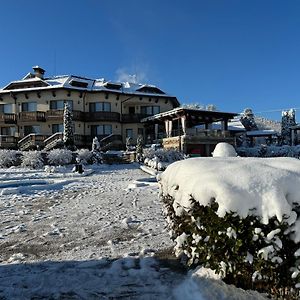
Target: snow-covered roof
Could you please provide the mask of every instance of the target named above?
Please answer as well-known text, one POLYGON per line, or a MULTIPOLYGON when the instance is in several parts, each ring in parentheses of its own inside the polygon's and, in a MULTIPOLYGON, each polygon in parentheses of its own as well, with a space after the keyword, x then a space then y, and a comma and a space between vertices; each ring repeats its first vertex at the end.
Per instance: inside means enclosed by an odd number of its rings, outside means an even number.
POLYGON ((272 130, 255 130, 251 131, 247 131, 246 134, 248 136, 262 136, 273 135, 277 135, 278 133, 276 131, 272 130))
POLYGON ((210 118, 212 122, 215 122, 223 119, 226 118, 230 119, 237 115, 237 113, 228 112, 214 111, 202 109, 195 109, 191 108, 177 107, 177 108, 151 116, 145 118, 141 120, 141 122, 145 122, 159 120, 167 119, 172 118, 176 118, 181 115, 196 116, 205 116, 210 118))
POLYGON ((154 85, 150 85, 127 82, 115 82, 106 80, 103 78, 97 79, 93 79, 72 75, 64 75, 45 78, 40 78, 29 72, 23 79, 11 82, 0 90, 0 94, 12 92, 17 92, 34 91, 48 89, 60 89, 62 88, 85 91, 104 91, 116 93, 121 93, 140 96, 158 97, 172 98, 178 106, 179 103, 175 96, 166 93, 154 85), (34 86, 35 81, 39 85, 40 86, 34 86))

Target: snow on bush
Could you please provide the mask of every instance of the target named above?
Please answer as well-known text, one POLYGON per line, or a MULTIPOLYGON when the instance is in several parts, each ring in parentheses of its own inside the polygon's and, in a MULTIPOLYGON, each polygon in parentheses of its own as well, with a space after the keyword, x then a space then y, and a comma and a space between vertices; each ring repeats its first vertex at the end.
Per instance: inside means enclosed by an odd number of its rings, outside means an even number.
POLYGON ((16 151, 12 150, 0 150, 0 167, 10 167, 16 164, 18 160, 17 153, 16 151))
POLYGON ((282 145, 284 146, 278 146, 272 145, 268 146, 264 145, 259 145, 261 146, 251 147, 238 147, 236 150, 239 156, 248 157, 291 157, 300 158, 300 145, 294 146, 282 145))
POLYGON ((176 150, 160 149, 154 150, 156 149, 150 148, 146 148, 148 149, 144 149, 144 164, 152 168, 159 170, 164 170, 169 164, 179 160, 185 159, 185 155, 183 153, 176 150))
POLYGON ((86 149, 80 149, 77 153, 77 157, 80 163, 86 164, 90 164, 92 161, 93 154, 90 150, 86 149))
POLYGON ((237 154, 233 146, 230 144, 223 142, 222 143, 218 143, 215 148, 212 154, 214 158, 215 157, 236 157, 237 155, 237 154))
POLYGON ((72 151, 65 149, 53 149, 55 150, 51 150, 48 154, 48 162, 52 165, 63 165, 70 164, 72 161, 72 151))
POLYGON ((44 164, 43 159, 41 152, 37 151, 31 151, 25 152, 26 151, 22 152, 22 159, 21 166, 24 167, 29 167, 35 169, 37 169, 43 167, 44 164))
POLYGON ((223 158, 195 158, 173 163, 158 177, 161 189, 161 198, 164 203, 164 210, 172 238, 175 242, 175 254, 180 257, 186 257, 188 264, 199 264, 214 270, 223 277, 226 282, 235 284, 243 288, 260 288, 270 293, 275 293, 274 286, 276 286, 276 291, 291 290, 296 286, 300 286, 300 161, 292 158, 223 158))

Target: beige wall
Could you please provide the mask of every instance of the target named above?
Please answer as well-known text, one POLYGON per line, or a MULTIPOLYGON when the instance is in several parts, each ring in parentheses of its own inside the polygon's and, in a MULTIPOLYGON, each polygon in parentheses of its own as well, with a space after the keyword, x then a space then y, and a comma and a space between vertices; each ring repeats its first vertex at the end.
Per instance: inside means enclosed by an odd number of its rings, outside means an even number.
MULTIPOLYGON (((25 102, 37 102, 37 111, 46 111, 50 110, 50 101, 55 100, 73 100, 73 110, 85 112, 89 112, 89 103, 96 102, 107 102, 111 103, 111 111, 129 115, 129 107, 135 106, 135 113, 140 115, 142 106, 160 106, 160 112, 168 111, 174 108, 173 102, 168 99, 158 96, 155 97, 118 94, 102 92, 86 92, 63 90, 55 90, 51 91, 41 90, 38 92, 16 93, 16 100, 9 95, 0 95, 3 100, 0 103, 1 104, 13 104, 13 112, 17 114, 21 111, 21 104, 25 102)), ((123 123, 123 124, 116 122, 83 122, 75 121, 75 134, 84 135, 91 135, 91 125, 100 125, 111 124, 113 134, 122 135, 124 143, 126 140, 126 129, 133 129, 133 143, 135 143, 138 135, 138 128, 144 128, 144 125, 140 123, 123 123)), ((16 136, 22 138, 24 135, 24 126, 36 125, 40 125, 40 133, 46 135, 52 135, 52 124, 60 124, 63 122, 57 119, 56 121, 38 122, 24 122, 14 126, 16 127, 16 136)), ((9 127, 14 125, 2 124, 1 127, 9 127)))

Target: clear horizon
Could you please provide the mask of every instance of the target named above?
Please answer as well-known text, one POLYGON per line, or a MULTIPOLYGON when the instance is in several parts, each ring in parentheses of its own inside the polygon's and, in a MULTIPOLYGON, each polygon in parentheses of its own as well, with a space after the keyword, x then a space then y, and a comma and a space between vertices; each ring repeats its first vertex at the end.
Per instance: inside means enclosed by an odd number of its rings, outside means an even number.
POLYGON ((255 114, 277 120, 281 118, 281 109, 296 108, 296 118, 300 108, 299 70, 300 64, 298 57, 300 50, 300 2, 295 0, 281 1, 264 0, 242 1, 235 0, 195 1, 183 2, 178 0, 154 1, 121 1, 113 0, 108 2, 92 0, 76 2, 68 0, 62 1, 5 1, 1 1, 2 13, 0 28, 3 43, 0 59, 1 63, 0 86, 3 87, 11 81, 20 79, 30 72, 33 65, 39 65, 46 70, 46 76, 67 74, 95 78, 124 81, 130 75, 135 74, 139 82, 157 85, 166 92, 176 96, 182 104, 186 103, 215 104, 219 110, 240 112, 247 107, 252 108, 255 114))

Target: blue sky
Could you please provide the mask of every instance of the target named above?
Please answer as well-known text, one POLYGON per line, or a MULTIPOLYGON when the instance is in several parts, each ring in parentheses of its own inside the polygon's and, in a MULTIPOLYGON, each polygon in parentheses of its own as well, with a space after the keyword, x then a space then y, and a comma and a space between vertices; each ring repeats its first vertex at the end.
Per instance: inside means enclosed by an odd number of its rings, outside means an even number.
POLYGON ((39 65, 46 69, 46 75, 71 74, 94 78, 104 78, 114 80, 122 78, 127 74, 137 74, 139 80, 144 83, 156 84, 164 90, 176 96, 183 103, 215 104, 220 110, 238 112, 250 106, 255 112, 278 120, 281 115, 280 111, 272 113, 259 113, 266 111, 292 107, 300 109, 300 1, 294 0, 185 0, 105 0, 55 0, 49 1, 33 0, 27 1, 1 0, 0 30, 2 43, 0 49, 0 86, 4 86, 10 81, 21 78, 35 65, 39 65))

